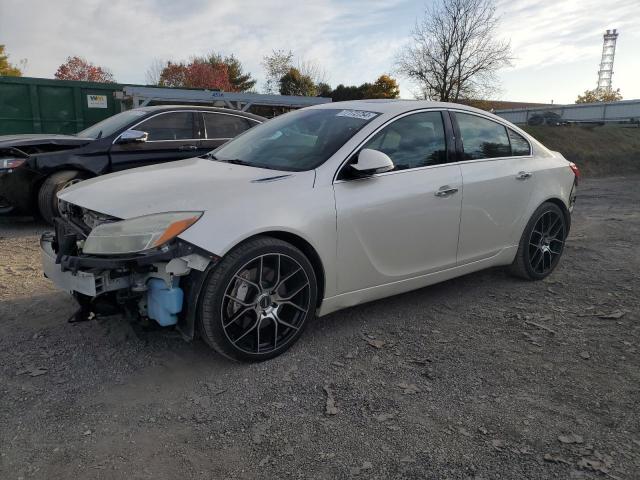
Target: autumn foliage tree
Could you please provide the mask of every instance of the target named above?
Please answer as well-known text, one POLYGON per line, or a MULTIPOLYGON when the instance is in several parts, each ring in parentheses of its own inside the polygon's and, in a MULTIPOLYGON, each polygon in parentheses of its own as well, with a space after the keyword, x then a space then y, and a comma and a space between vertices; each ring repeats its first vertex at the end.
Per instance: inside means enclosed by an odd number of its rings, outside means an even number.
POLYGON ((5 52, 5 45, 0 45, 0 76, 12 76, 17 77, 22 76, 22 71, 16 66, 10 63, 8 59, 8 56, 5 52))
POLYGON ((303 74, 296 68, 291 68, 280 78, 280 94, 285 95, 310 96, 315 96, 317 92, 316 87, 311 77, 303 74))
POLYGON ((223 63, 212 64, 205 60, 197 58, 188 63, 183 62, 175 63, 169 61, 160 74, 159 83, 160 86, 171 87, 192 88, 213 89, 227 91, 233 91, 233 87, 230 81, 228 69, 227 65, 223 63))
POLYGON ((622 96, 619 89, 614 90, 598 89, 592 90, 586 90, 583 94, 578 96, 575 103, 578 104, 585 103, 608 102, 613 102, 622 100, 622 96))
POLYGON ((67 58, 66 62, 59 67, 54 75, 55 78, 61 80, 69 80, 86 81, 106 83, 114 83, 115 81, 112 73, 106 68, 92 64, 82 57, 74 56, 67 58))
POLYGON ((358 86, 346 86, 342 84, 338 85, 335 89, 327 94, 321 95, 332 98, 333 101, 341 101, 367 99, 378 99, 383 98, 394 99, 399 97, 400 93, 397 81, 389 75, 383 74, 373 84, 366 82, 358 86))

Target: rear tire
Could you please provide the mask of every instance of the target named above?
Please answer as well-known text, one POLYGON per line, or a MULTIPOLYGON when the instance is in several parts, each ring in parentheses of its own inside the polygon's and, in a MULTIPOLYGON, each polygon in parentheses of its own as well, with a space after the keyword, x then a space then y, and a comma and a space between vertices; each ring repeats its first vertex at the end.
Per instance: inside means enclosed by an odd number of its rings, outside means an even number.
POLYGON ((209 346, 222 355, 233 360, 254 362, 266 360, 277 356, 289 349, 299 338, 310 319, 314 317, 318 292, 316 276, 311 264, 305 255, 296 247, 279 239, 265 236, 246 241, 225 255, 206 280, 198 315, 198 324, 203 338, 209 346))
POLYGON ((63 189, 71 185, 87 178, 82 172, 76 171, 66 170, 54 173, 45 179, 38 193, 38 208, 41 216, 48 224, 53 224, 53 218, 59 216, 57 193, 63 189))
POLYGON ((522 235, 516 256, 510 268, 510 272, 514 275, 527 280, 541 280, 546 277, 556 268, 564 249, 564 242, 568 233, 568 225, 564 213, 555 203, 545 202, 535 211, 528 223, 522 235))

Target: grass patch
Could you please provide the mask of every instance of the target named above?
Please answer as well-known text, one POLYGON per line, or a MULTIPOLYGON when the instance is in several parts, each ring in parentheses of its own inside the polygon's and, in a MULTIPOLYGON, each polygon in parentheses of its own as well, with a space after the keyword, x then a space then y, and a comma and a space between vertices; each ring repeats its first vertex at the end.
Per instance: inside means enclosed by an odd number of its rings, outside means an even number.
POLYGON ((576 163, 585 176, 621 175, 632 173, 640 173, 640 128, 613 126, 525 126, 523 129, 550 149, 562 153, 567 159, 576 163))

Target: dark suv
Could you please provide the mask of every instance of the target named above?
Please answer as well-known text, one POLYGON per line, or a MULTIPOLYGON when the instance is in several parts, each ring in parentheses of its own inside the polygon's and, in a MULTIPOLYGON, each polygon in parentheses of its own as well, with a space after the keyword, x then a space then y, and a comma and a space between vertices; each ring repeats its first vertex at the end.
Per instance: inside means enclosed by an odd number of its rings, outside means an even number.
POLYGON ((74 135, 30 134, 0 136, 0 213, 40 214, 48 223, 58 214, 56 193, 69 185, 89 178, 126 169, 198 156, 210 151, 266 119, 246 112, 222 108, 165 105, 128 110, 106 119, 74 135))

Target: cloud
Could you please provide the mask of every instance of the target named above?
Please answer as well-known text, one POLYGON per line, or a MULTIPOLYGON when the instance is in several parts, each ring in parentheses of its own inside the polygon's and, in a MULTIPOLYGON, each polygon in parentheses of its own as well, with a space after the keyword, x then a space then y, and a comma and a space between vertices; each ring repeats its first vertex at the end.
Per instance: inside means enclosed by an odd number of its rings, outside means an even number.
POLYGON ((502 16, 500 34, 511 41, 516 60, 515 64, 516 68, 536 67, 541 68, 552 65, 578 61, 599 56, 599 47, 602 43, 602 33, 608 28, 617 28, 621 31, 636 31, 640 21, 640 7, 637 0, 618 0, 614 2, 602 2, 598 0, 572 0, 532 2, 528 0, 498 0, 497 7, 502 16))
POLYGON ((393 56, 392 47, 399 39, 380 38, 389 12, 399 1, 358 1, 320 0, 305 2, 247 0, 242 2, 149 0, 139 1, 112 0, 108 1, 86 0, 80 3, 69 0, 47 1, 3 0, 0 9, 0 33, 13 59, 24 58, 29 59, 27 75, 51 77, 59 65, 70 55, 79 55, 111 69, 119 82, 144 83, 145 73, 153 58, 180 60, 214 51, 235 54, 256 77, 262 78, 261 58, 273 49, 291 49, 300 57, 318 62, 327 70, 331 81, 357 83, 374 80, 380 73, 390 70, 393 56))
MULTIPOLYGON (((117 80, 127 83, 144 83, 146 70, 155 58, 179 60, 216 51, 237 56, 261 84, 263 80, 262 57, 274 49, 292 49, 299 57, 319 63, 327 71, 329 84, 357 84, 374 80, 382 73, 393 73, 396 53, 406 41, 417 17, 423 15, 424 3, 413 0, 322 0, 292 2, 288 0, 82 0, 0 0, 0 43, 6 44, 12 61, 28 58, 26 75, 50 78, 69 55, 79 55, 111 69, 117 80)), ((516 60, 514 67, 501 71, 505 99, 570 101, 582 90, 595 87, 595 76, 600 58, 603 30, 616 27, 621 33, 615 66, 614 85, 621 87, 625 98, 640 97, 640 66, 635 49, 640 43, 640 9, 637 0, 616 0, 612 3, 596 0, 497 0, 497 9, 502 18, 499 35, 511 41, 516 60)), ((401 77, 402 96, 412 97, 412 85, 401 77)))

